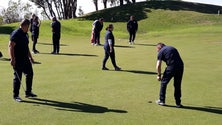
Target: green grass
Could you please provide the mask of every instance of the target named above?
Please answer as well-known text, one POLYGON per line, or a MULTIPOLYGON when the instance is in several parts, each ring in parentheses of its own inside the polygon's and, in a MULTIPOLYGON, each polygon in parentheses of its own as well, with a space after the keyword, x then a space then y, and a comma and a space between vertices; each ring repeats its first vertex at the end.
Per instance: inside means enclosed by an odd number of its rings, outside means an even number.
MULTIPOLYGON (((128 45, 127 40, 128 35, 125 30, 125 23, 121 22, 114 23, 114 33, 116 40, 116 56, 117 64, 124 70, 119 72, 114 71, 109 59, 107 65, 112 71, 101 71, 101 65, 104 54, 103 46, 91 46, 89 41, 92 21, 67 20, 62 22, 61 55, 53 55, 49 54, 52 48, 51 41, 50 21, 43 21, 41 26, 39 42, 36 46, 41 53, 33 56, 36 61, 42 64, 33 64, 34 74, 33 91, 38 95, 38 99, 25 99, 22 87, 20 90, 20 96, 26 101, 22 103, 15 103, 12 98, 12 84, 13 72, 9 62, 3 59, 8 59, 7 48, 9 37, 7 34, 0 34, 0 48, 5 58, 0 59, 1 74, 0 83, 0 122, 4 125, 26 125, 30 124, 39 125, 141 125, 155 125, 159 124, 166 125, 221 125, 222 106, 221 99, 221 88, 222 54, 221 49, 222 43, 221 38, 222 26, 218 20, 222 19, 220 16, 184 11, 173 12, 175 11, 154 10, 148 14, 150 18, 139 21, 139 31, 137 36, 135 45, 128 45), (154 45, 161 40, 168 45, 175 46, 179 51, 185 63, 185 69, 182 86, 182 102, 187 108, 179 109, 174 107, 173 88, 172 80, 167 88, 167 101, 168 107, 162 107, 155 104, 159 91, 159 83, 156 79, 155 71, 156 57, 156 49, 154 45), (165 22, 160 20, 162 16, 167 17, 165 22), (175 14, 182 15, 186 15, 176 19, 175 14), (152 104, 147 102, 152 100, 152 104), (189 22, 190 18, 194 20, 189 22), (203 17, 205 21, 201 20, 203 17), (206 19, 208 23, 205 23, 206 19)), ((101 40, 103 44, 104 38, 104 29, 101 34, 101 40)), ((18 24, 12 24, 7 27, 14 27, 18 24)), ((105 21, 105 26, 109 23, 105 21)), ((23 76, 23 86, 25 86, 23 76)), ((32 44, 30 41, 30 48, 32 44)))

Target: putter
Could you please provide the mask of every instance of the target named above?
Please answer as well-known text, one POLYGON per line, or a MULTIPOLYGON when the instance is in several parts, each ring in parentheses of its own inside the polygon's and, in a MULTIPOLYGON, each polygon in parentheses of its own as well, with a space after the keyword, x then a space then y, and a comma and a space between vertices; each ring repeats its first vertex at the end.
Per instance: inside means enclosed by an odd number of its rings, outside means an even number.
POLYGON ((24 87, 18 74, 16 70, 15 71, 15 72, 21 85, 25 93, 25 88, 24 87))

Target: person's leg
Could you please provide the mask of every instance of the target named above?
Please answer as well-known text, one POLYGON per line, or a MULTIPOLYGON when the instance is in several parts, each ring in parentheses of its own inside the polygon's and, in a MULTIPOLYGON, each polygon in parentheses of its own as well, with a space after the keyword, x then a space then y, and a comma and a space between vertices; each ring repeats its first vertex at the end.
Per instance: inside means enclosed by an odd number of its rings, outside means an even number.
POLYGON ((60 35, 57 35, 56 44, 56 53, 58 54, 60 50, 60 35))
POLYGON ((169 70, 165 70, 161 81, 160 92, 159 96, 159 100, 164 103, 165 103, 165 98, 167 86, 173 75, 171 71, 169 70))
POLYGON ((108 69, 106 67, 106 63, 109 57, 109 53, 108 50, 105 49, 105 54, 102 65, 102 69, 104 70, 108 69))
POLYGON ((100 33, 98 33, 98 39, 97 42, 99 46, 100 44, 100 33))
POLYGON ((129 31, 129 43, 133 42, 132 41, 132 31, 129 31))
POLYGON ((52 53, 56 53, 56 36, 57 35, 53 34, 53 39, 52 37, 53 43, 53 49, 52 53))
POLYGON ((98 32, 94 32, 94 44, 98 44, 98 40, 99 34, 98 32))
POLYGON ((34 36, 33 41, 33 51, 34 53, 38 53, 37 49, 36 48, 37 40, 38 38, 34 36))
POLYGON ((132 42, 134 43, 136 35, 136 32, 134 30, 132 33, 132 42))
POLYGON ((33 78, 33 70, 32 65, 28 60, 26 63, 25 61, 24 72, 26 79, 26 94, 28 94, 32 92, 32 88, 33 78))
POLYGON ((13 98, 19 97, 19 93, 22 77, 22 69, 16 67, 15 69, 14 67, 14 72, 13 87, 13 98))
POLYGON ((115 58, 115 53, 114 49, 112 53, 110 53, 110 55, 111 61, 113 65, 113 66, 115 69, 116 70, 121 70, 121 68, 117 66, 115 58))
POLYGON ((179 70, 178 69, 175 73, 174 80, 174 88, 175 92, 174 90, 174 96, 176 103, 176 105, 181 105, 181 85, 183 74, 183 69, 179 70))

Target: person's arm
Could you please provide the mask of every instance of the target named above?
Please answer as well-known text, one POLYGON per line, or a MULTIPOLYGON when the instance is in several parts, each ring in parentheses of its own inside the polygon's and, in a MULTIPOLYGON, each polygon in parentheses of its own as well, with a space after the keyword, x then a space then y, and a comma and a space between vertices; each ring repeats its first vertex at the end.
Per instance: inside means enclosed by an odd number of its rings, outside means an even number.
POLYGON ((9 55, 11 60, 10 61, 11 66, 15 67, 15 62, 16 64, 15 59, 14 52, 14 48, 16 44, 15 42, 11 41, 9 41, 9 55))
POLYGON ((39 18, 38 20, 38 26, 39 28, 41 24, 41 20, 39 18))
POLYGON ((108 39, 108 43, 110 48, 110 54, 113 50, 112 45, 112 39, 108 39))
POLYGON ((30 49, 28 51, 28 56, 31 63, 34 63, 34 60, 31 54, 30 49))
POLYGON ((162 60, 157 60, 156 68, 157 72, 157 80, 160 81, 161 79, 161 66, 162 60))

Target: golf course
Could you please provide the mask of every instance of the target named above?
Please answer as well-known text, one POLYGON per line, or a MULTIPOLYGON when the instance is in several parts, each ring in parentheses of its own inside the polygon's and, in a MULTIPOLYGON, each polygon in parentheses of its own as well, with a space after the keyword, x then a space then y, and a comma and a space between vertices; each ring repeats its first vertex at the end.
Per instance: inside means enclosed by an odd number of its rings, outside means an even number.
MULTIPOLYGON (((22 77, 20 92, 20 96, 24 102, 17 102, 13 100, 13 69, 10 64, 10 58, 8 52, 8 43, 11 32, 19 27, 19 23, 8 24, 0 25, 0 50, 4 56, 0 58, 0 125, 221 125, 222 123, 222 74, 222 14, 218 14, 217 10, 217 6, 179 2, 166 3, 162 2, 154 2, 150 1, 119 7, 111 8, 91 13, 79 18, 67 20, 60 20, 61 24, 60 54, 51 54, 52 50, 52 36, 50 24, 51 20, 42 20, 41 22, 39 39, 36 48, 41 53, 32 55, 36 63, 33 66, 34 73, 33 84, 33 92, 39 96, 36 98, 25 98, 25 76, 22 77), (156 44, 162 42, 170 46, 174 46, 179 52, 184 62, 184 73, 182 83, 182 99, 183 108, 176 108, 174 97, 173 78, 168 85, 166 97, 166 106, 157 105, 155 102, 159 97, 160 82, 157 81, 156 66, 157 57, 156 44), (113 67, 110 58, 107 62, 107 71, 101 70, 104 56, 104 51, 103 46, 92 46, 90 42, 93 21, 102 16, 105 20, 103 29, 101 33, 101 44, 104 44, 105 29, 111 22, 114 27, 116 61, 118 66, 123 69, 120 71, 115 71, 113 67), (134 15, 138 22, 138 30, 134 46, 128 44, 128 33, 126 29, 126 23, 129 19, 129 15, 134 15)), ((30 36, 29 41, 30 48, 32 48, 32 42, 30 36)), ((164 62, 162 65, 162 73, 166 66, 164 62)))

